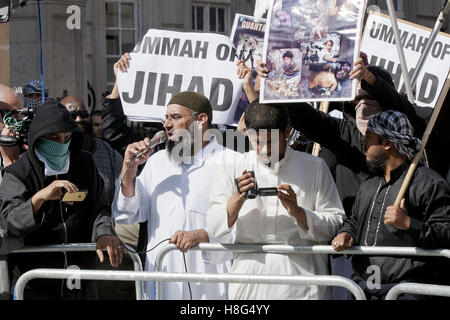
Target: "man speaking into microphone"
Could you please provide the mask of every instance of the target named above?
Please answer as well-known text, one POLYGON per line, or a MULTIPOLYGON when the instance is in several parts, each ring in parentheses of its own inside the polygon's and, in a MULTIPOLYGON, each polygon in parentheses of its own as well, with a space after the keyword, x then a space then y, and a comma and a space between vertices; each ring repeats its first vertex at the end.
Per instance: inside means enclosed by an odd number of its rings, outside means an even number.
MULTIPOLYGON (((166 149, 158 152, 151 156, 154 140, 145 139, 129 145, 125 151, 121 177, 120 189, 114 202, 113 215, 117 223, 132 224, 148 221, 148 237, 146 271, 155 271, 155 260, 159 250, 169 242, 175 244, 182 252, 173 252, 166 256, 162 271, 181 273, 228 273, 230 261, 205 252, 187 250, 201 242, 224 242, 229 239, 214 239, 209 233, 206 227, 206 217, 209 189, 212 181, 212 177, 218 166, 228 156, 233 156, 234 152, 219 145, 214 137, 204 141, 205 132, 210 128, 212 119, 212 108, 209 100, 204 96, 195 92, 186 91, 174 95, 168 104, 163 127, 167 134, 166 149), (137 178, 137 166, 146 163, 141 173, 137 178)), ((227 286, 222 283, 163 282, 163 299, 227 299, 227 286)), ((154 299, 154 282, 146 282, 145 287, 147 299, 154 299)), ((165 136, 156 134, 163 141, 165 136)))

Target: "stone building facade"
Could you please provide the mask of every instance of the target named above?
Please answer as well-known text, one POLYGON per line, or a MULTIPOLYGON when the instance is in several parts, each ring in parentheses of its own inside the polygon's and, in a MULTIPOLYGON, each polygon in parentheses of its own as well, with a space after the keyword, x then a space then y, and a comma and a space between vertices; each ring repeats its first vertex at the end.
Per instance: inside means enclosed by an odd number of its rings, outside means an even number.
MULTIPOLYGON (((225 34, 229 34, 236 13, 253 15, 255 0, 76 0, 41 0, 42 44, 44 78, 51 97, 59 97, 69 94, 79 95, 88 101, 91 108, 102 98, 102 93, 113 86, 114 78, 112 66, 124 52, 130 51, 149 28, 183 31, 215 32, 225 34)), ((19 7, 13 12, 9 25, 10 59, 9 86, 20 88, 30 79, 40 79, 40 56, 39 27, 36 1, 28 0, 25 7, 19 7)))
MULTIPOLYGON (((43 65, 45 81, 51 96, 60 97, 70 93, 84 97, 91 107, 95 106, 105 91, 111 88, 114 80, 112 65, 125 52, 130 51, 149 28, 189 31, 215 32, 229 35, 235 13, 253 15, 255 0, 41 0, 42 39, 43 65)), ((22 87, 27 80, 40 78, 40 63, 39 26, 37 12, 37 1, 27 0, 26 6, 17 8, 13 13, 8 27, 0 30, 9 30, 9 85, 13 87, 22 87)), ((394 0, 398 17, 433 28, 443 0, 394 0)), ((377 6, 387 14, 386 0, 369 0, 367 6, 377 6)), ((448 29, 449 17, 443 29, 448 29)), ((7 65, 1 71, 8 73, 7 65)))

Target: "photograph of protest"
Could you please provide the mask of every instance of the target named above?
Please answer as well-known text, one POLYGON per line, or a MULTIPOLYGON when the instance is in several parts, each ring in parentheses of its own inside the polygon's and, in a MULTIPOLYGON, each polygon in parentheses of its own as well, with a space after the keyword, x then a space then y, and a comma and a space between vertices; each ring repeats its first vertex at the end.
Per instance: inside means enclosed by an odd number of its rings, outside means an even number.
POLYGON ((261 101, 265 102, 282 101, 290 102, 311 101, 323 101, 327 100, 342 101, 353 99, 355 90, 354 86, 348 77, 352 68, 352 64, 359 46, 359 39, 364 0, 321 1, 303 0, 273 0, 269 9, 267 31, 265 37, 263 59, 270 71, 268 77, 261 86, 261 101))
POLYGON ((401 308, 402 315, 416 310, 399 300, 446 303, 450 298, 450 151, 450 86, 450 0, 81 0, 0 0, 0 301, 3 313, 22 319, 21 314, 40 310, 24 304, 36 304, 53 316, 82 318, 99 311, 99 320, 117 317, 119 308, 129 315, 128 302, 136 314, 159 314, 168 319, 282 319, 287 314, 337 317, 337 306, 348 300, 351 306, 340 309, 341 314, 357 314, 364 301, 375 301, 380 314, 383 306, 401 308), (87 307, 65 307, 72 300, 87 307), (101 307, 88 308, 100 300, 101 307))
MULTIPOLYGON (((262 59, 264 36, 266 24, 266 19, 260 19, 257 20, 253 17, 248 15, 236 14, 233 25, 230 37, 236 51, 236 58, 245 62, 246 66, 254 70, 255 70, 257 61, 262 59)), ((245 94, 243 92, 242 94, 235 113, 233 124, 237 124, 249 102, 245 94)), ((255 81, 256 75, 256 71, 253 71, 253 81, 255 81)))

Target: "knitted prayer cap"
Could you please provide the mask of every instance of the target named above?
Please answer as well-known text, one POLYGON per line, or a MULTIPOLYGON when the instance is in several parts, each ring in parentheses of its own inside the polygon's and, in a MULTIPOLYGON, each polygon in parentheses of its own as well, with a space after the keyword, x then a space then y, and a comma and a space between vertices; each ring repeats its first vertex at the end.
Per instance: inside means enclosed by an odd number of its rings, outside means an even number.
POLYGON ((208 116, 208 123, 212 123, 213 116, 212 113, 212 109, 210 101, 203 95, 196 92, 190 91, 183 91, 173 96, 167 105, 173 104, 177 104, 188 108, 198 113, 206 113, 208 116))

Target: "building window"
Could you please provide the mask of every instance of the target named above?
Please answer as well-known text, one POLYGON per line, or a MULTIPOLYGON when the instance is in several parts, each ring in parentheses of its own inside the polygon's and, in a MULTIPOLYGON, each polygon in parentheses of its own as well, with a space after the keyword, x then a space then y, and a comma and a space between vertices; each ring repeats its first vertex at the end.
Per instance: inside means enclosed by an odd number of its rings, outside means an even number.
POLYGON ((111 0, 109 1, 105 1, 105 11, 106 17, 105 21, 106 41, 107 78, 107 83, 108 89, 112 89, 115 79, 113 68, 114 63, 126 52, 130 52, 133 50, 137 37, 137 10, 135 1, 129 0, 111 0))
POLYGON ((196 31, 215 32, 224 34, 228 32, 227 28, 229 24, 228 21, 228 4, 204 3, 193 3, 192 8, 192 29, 196 31))

